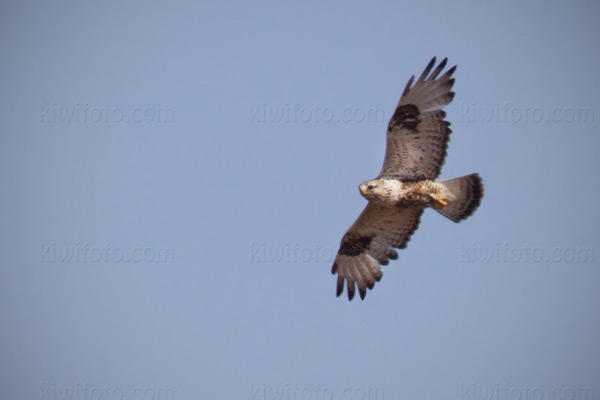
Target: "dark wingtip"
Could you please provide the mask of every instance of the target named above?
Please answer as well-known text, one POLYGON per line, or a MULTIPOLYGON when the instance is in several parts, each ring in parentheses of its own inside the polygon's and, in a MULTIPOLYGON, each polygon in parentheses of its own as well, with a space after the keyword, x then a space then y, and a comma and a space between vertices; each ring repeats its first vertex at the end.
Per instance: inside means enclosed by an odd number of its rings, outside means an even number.
POLYGON ((436 61, 436 57, 433 57, 426 67, 422 74, 420 76, 417 82, 421 82, 428 76, 436 61))
POLYGON ((446 58, 444 58, 438 65, 433 72, 429 78, 431 80, 436 79, 437 77, 440 73, 445 67, 447 63, 448 59, 446 58))
POLYGON ((337 285, 336 290, 336 297, 338 297, 343 293, 344 287, 344 281, 342 277, 338 275, 337 285))
POLYGON ((412 84, 414 81, 415 76, 413 74, 407 83, 405 87, 401 96, 402 97, 403 97, 410 91, 412 84))
POLYGON ((362 302, 362 299, 363 301, 366 295, 366 288, 359 288, 359 294, 362 302))
POLYGON ((455 65, 447 71, 444 75, 444 76, 448 76, 449 77, 453 75, 457 68, 457 66, 455 65))
POLYGON ((332 267, 331 272, 333 274, 335 274, 337 271, 337 264, 335 261, 332 267))
POLYGON ((383 272, 379 271, 379 273, 375 275, 375 279, 378 283, 382 278, 383 276, 383 272))
POLYGON ((348 300, 350 301, 354 298, 355 294, 355 286, 354 282, 350 283, 352 282, 348 281, 347 290, 348 288, 348 300))
POLYGON ((428 64, 426 68, 426 70, 429 70, 435 65, 436 61, 436 56, 432 57, 432 58, 428 64))

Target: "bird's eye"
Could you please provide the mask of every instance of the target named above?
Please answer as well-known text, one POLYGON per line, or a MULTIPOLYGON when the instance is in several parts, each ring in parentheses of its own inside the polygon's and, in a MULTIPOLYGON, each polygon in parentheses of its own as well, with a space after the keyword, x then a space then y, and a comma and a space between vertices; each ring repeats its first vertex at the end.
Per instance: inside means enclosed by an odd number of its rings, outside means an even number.
POLYGON ((369 185, 368 184, 367 189, 370 190, 374 189, 374 185, 369 185))

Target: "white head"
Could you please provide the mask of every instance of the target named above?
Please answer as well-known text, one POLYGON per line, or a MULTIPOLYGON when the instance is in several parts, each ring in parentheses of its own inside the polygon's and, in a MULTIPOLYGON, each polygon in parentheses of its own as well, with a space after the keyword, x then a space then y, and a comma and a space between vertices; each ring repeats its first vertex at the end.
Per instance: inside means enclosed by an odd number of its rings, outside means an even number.
POLYGON ((385 179, 372 179, 374 180, 365 181, 359 185, 359 189, 362 196, 369 200, 383 200, 383 201, 391 199, 399 188, 397 187, 398 183, 394 181, 385 179))

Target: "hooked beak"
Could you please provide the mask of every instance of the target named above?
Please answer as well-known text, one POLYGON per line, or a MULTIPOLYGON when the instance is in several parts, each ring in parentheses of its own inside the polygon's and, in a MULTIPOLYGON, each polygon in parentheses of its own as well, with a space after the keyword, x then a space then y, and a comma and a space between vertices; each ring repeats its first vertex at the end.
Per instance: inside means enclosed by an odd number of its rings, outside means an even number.
POLYGON ((359 189, 362 195, 363 194, 369 194, 370 192, 370 190, 368 190, 367 185, 363 184, 362 183, 359 187, 359 189))

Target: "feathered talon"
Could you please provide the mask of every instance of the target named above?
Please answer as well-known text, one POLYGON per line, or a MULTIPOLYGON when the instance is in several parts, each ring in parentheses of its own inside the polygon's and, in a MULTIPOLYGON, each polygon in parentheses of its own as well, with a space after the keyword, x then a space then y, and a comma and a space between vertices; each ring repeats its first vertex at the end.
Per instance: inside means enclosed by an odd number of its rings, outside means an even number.
POLYGON ((434 199, 434 208, 437 210, 443 210, 448 203, 446 197, 442 197, 434 199))

